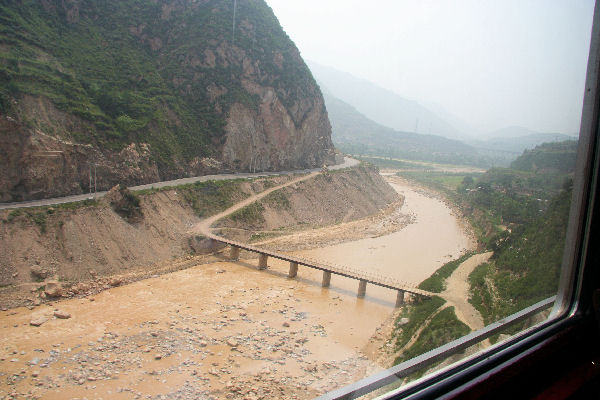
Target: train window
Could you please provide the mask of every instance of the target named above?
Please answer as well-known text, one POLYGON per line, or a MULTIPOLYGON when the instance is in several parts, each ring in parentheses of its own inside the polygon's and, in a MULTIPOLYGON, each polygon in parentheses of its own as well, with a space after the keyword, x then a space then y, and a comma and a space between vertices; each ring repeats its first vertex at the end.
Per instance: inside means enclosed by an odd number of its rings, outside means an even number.
POLYGON ((600 87, 600 5, 593 1, 364 0, 157 0, 64 1, 4 0, 0 5, 0 381, 0 398, 223 398, 232 399, 311 398, 325 399, 536 398, 586 395, 600 387, 600 354, 597 344, 600 311, 598 202, 600 87))
MULTIPOLYGON (((591 359, 598 356, 593 351, 578 368, 587 377, 575 384, 568 377, 574 367, 566 362, 544 382, 519 380, 514 377, 502 380, 503 384, 517 382, 521 389, 509 389, 490 379, 499 372, 516 366, 497 360, 512 358, 519 359, 523 354, 534 352, 545 353, 547 338, 578 326, 598 332, 582 321, 582 316, 593 314, 592 297, 598 281, 593 266, 597 236, 593 234, 592 219, 598 207, 596 198, 598 158, 597 149, 599 92, 599 16, 596 4, 588 63, 580 130, 578 142, 563 143, 559 146, 571 146, 571 159, 553 160, 564 167, 569 163, 572 172, 553 195, 543 198, 530 192, 518 197, 515 192, 526 190, 507 170, 488 170, 486 179, 465 179, 462 189, 472 201, 485 202, 487 207, 494 207, 493 192, 499 192, 507 203, 507 194, 519 199, 522 212, 526 209, 528 200, 547 204, 543 207, 534 207, 541 214, 531 220, 532 225, 511 223, 486 246, 493 255, 469 273, 470 291, 469 300, 484 316, 484 326, 463 336, 455 333, 456 340, 451 340, 454 327, 448 320, 436 331, 433 322, 442 314, 440 305, 428 306, 438 312, 429 311, 429 326, 416 333, 411 330, 405 341, 422 341, 422 346, 415 351, 409 346, 396 360, 396 365, 357 382, 324 394, 318 399, 387 398, 490 397, 495 398, 513 395, 528 397, 550 395, 565 398, 575 393, 581 395, 581 387, 598 375, 591 359), (558 391, 553 385, 566 385, 567 389, 558 391), (438 339, 446 333, 446 339, 438 339)), ((536 147, 510 166, 519 170, 517 163, 532 164, 536 147)), ((545 373, 546 369, 539 360, 528 364, 527 368, 538 368, 545 373)), ((503 208, 503 221, 511 220, 509 209, 503 208)), ((593 381, 591 390, 597 395, 597 381, 593 381)), ((579 346, 574 352, 585 353, 585 346, 579 346)), ((592 340, 598 333, 590 333, 585 340, 592 340)), ((406 323, 399 317, 395 324, 406 323)), ((540 171, 545 168, 538 162, 540 171)), ((417 302, 415 309, 423 306, 417 302)))

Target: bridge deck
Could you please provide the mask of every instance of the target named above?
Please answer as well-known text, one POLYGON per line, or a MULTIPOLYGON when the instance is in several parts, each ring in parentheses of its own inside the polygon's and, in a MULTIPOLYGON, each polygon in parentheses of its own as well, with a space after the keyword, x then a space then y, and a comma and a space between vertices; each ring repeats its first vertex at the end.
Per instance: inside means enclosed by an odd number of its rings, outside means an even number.
POLYGON ((207 237, 213 240, 242 249, 286 261, 296 263, 307 267, 332 273, 338 275, 367 282, 379 286, 395 290, 401 290, 413 294, 426 297, 433 297, 435 294, 414 287, 405 282, 400 281, 393 278, 377 274, 368 273, 356 270, 346 267, 307 258, 302 258, 273 251, 260 248, 211 234, 206 234, 207 237))

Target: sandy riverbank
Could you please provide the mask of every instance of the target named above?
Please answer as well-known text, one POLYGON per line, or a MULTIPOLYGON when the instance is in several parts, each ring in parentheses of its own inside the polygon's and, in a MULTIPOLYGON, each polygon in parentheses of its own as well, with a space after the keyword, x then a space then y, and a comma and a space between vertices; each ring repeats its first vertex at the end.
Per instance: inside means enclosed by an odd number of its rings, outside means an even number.
MULTIPOLYGON (((300 267, 299 278, 292 280, 285 277, 288 266, 284 262, 270 261, 268 271, 256 271, 254 259, 239 263, 221 262, 199 264, 187 269, 109 289, 89 298, 74 298, 35 308, 20 308, 0 313, 0 394, 7 397, 13 392, 17 397, 72 398, 185 398, 309 398, 364 377, 383 367, 373 363, 385 339, 385 323, 393 312, 393 292, 368 287, 366 299, 356 299, 356 282, 333 279, 331 289, 321 289, 319 272, 300 267), (31 319, 41 315, 51 316, 56 307, 73 315, 70 319, 50 319, 40 327, 29 326, 31 319)), ((423 220, 428 212, 418 211, 412 224, 395 224, 401 232, 423 220)), ((382 223, 393 212, 382 212, 382 219, 370 222, 389 230, 389 224, 382 223)), ((433 257, 442 262, 447 261, 445 248, 433 257)), ((341 228, 356 232, 356 224, 340 224, 341 228)), ((417 277, 430 273, 420 268, 417 277)), ((437 207, 449 209, 437 199, 437 207)), ((465 246, 455 244, 457 251, 465 246)), ((439 264, 429 266, 435 271, 439 264)))

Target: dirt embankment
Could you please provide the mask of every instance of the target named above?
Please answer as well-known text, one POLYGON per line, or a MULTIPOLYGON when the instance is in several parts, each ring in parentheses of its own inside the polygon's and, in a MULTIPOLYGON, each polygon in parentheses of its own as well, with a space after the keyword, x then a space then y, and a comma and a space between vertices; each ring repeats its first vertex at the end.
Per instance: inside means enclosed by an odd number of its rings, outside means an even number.
MULTIPOLYGON (((0 212, 0 242, 2 246, 0 253, 0 306, 7 307, 40 303, 44 281, 59 280, 67 289, 74 283, 137 270, 153 271, 162 262, 185 256, 193 251, 189 228, 199 221, 197 204, 204 204, 199 197, 215 197, 214 193, 194 192, 195 199, 181 189, 174 188, 139 196, 143 218, 135 222, 128 221, 114 211, 106 202, 71 209, 62 207, 0 212)), ((292 204, 290 209, 265 208, 265 218, 271 226, 312 222, 324 225, 339 221, 356 219, 377 211, 396 199, 391 188, 377 175, 377 171, 361 167, 320 176, 294 188, 286 188, 286 196, 292 204), (300 216, 306 212, 308 217, 302 221, 300 216)), ((276 177, 239 183, 235 194, 230 190, 224 195, 234 202, 290 179, 289 177, 276 177)), ((211 212, 218 212, 227 207, 227 198, 211 212)))
POLYGON ((260 239, 276 236, 300 229, 321 227, 356 220, 377 214, 382 210, 395 203, 396 209, 402 199, 397 193, 379 174, 377 168, 360 165, 355 168, 321 174, 314 178, 280 189, 261 200, 233 213, 228 217, 216 223, 216 227, 220 228, 220 234, 239 240, 260 239))

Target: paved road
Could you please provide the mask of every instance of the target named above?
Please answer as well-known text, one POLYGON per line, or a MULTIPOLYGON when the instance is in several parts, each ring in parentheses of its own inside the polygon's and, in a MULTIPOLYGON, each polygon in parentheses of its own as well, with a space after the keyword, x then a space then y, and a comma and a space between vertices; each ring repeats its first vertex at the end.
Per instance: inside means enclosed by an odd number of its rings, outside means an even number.
MULTIPOLYGON (((310 173, 320 171, 320 168, 288 171, 250 173, 242 173, 207 175, 157 182, 148 184, 129 187, 131 191, 182 185, 200 181, 217 180, 223 180, 245 178, 252 178, 265 176, 284 175, 310 173)), ((9 203, 0 203, 0 209, 9 209, 45 206, 82 201, 90 198, 90 194, 75 195, 56 198, 9 203)), ((354 166, 360 163, 354 158, 345 157, 343 163, 327 167, 331 170, 335 170, 354 166)), ((102 191, 95 194, 96 199, 104 196, 108 192, 102 191)))

